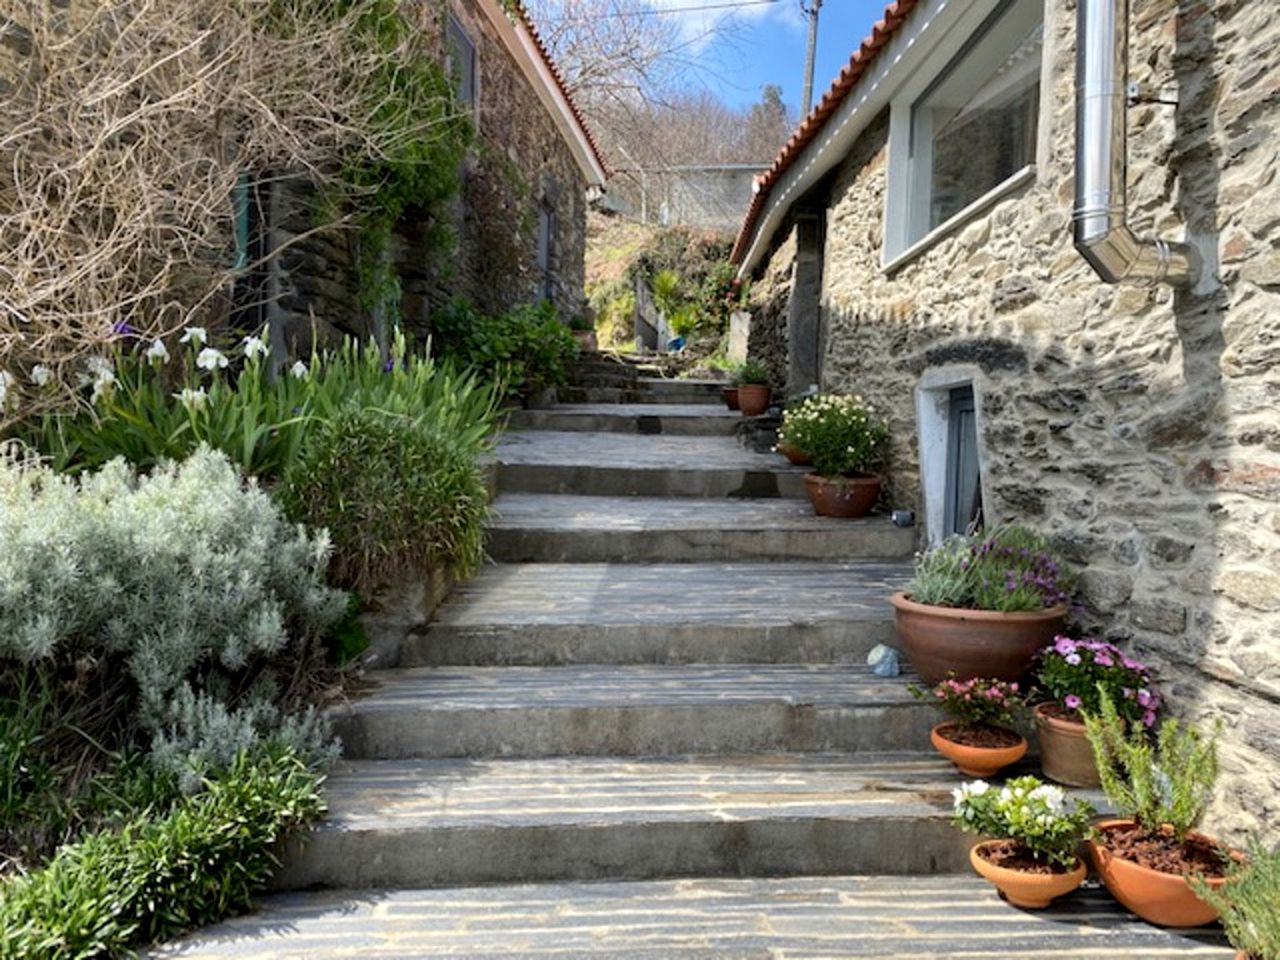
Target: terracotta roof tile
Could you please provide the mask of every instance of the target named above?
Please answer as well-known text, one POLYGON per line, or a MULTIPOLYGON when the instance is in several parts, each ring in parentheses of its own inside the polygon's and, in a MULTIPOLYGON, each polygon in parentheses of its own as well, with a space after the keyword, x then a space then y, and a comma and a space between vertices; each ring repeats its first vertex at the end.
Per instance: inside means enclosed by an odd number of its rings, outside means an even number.
POLYGON ((844 102, 883 47, 905 21, 920 0, 894 0, 886 9, 882 19, 873 26, 871 33, 852 54, 848 64, 843 67, 824 96, 792 134, 768 169, 756 179, 756 187, 748 210, 737 236, 731 258, 734 263, 741 263, 752 240, 758 221, 773 188, 781 177, 797 160, 822 129, 827 121, 844 102))
POLYGON ((604 159, 597 143, 583 114, 571 95, 562 73, 546 46, 533 19, 521 0, 512 0, 511 7, 527 32, 556 83, 595 158, 605 173, 606 177, 611 176, 612 172, 604 159))

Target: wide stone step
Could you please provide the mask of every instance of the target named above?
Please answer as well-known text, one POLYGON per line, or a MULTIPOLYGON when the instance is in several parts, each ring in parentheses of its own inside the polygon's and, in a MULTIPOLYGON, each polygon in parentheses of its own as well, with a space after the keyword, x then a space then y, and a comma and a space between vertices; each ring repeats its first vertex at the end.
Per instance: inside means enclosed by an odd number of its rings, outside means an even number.
POLYGON ((742 414, 722 407, 703 404, 562 404, 552 408, 514 411, 508 419, 508 427, 518 430, 624 433, 628 434, 702 436, 733 436, 742 423, 742 414))
POLYGON ((726 666, 536 667, 463 667, 406 669, 379 673, 367 695, 334 711, 335 727, 349 759, 384 759, 460 757, 639 756, 789 752, 928 750, 928 729, 939 720, 935 709, 912 698, 903 680, 875 678, 865 666, 726 666))
POLYGON ((887 598, 910 580, 910 562, 791 563, 584 564, 564 563, 502 564, 485 567, 477 577, 458 585, 424 632, 408 638, 401 661, 408 665, 487 664, 790 663, 862 662, 873 645, 894 642, 893 613, 887 598))
POLYGON ((1105 891, 1092 884, 1045 910, 1028 911, 1009 906, 981 877, 962 875, 932 877, 852 876, 516 885, 437 890, 278 894, 264 899, 257 913, 221 924, 152 954, 156 960, 400 960, 434 957, 564 960, 722 960, 726 958, 809 960, 972 958, 979 960, 1040 960, 1046 958, 1137 960, 1232 960, 1220 929, 1170 930, 1150 926, 1122 910, 1105 891))
POLYGON ((863 758, 808 756, 649 760, 601 759, 342 762, 328 783, 329 817, 288 860, 279 887, 408 887, 557 880, 844 874, 938 874, 966 870, 967 840, 950 824, 951 790, 959 780, 947 763, 930 758, 883 756, 863 758))
POLYGON ((715 402, 721 402, 721 393, 726 384, 722 381, 705 379, 669 379, 658 377, 641 377, 637 381, 637 389, 648 392, 658 397, 666 398, 667 402, 705 401, 709 399, 715 402))
POLYGON ((504 434, 494 454, 500 491, 605 496, 675 497, 803 498, 805 468, 790 466, 776 454, 748 451, 731 437, 640 436, 612 433, 583 433, 567 431, 514 431, 504 434))
POLYGON ((753 560, 910 559, 915 547, 915 530, 893 526, 883 515, 854 521, 816 517, 807 501, 780 498, 768 500, 585 497, 565 495, 511 493, 497 498, 489 526, 488 553, 501 562, 629 562, 634 563, 753 560))

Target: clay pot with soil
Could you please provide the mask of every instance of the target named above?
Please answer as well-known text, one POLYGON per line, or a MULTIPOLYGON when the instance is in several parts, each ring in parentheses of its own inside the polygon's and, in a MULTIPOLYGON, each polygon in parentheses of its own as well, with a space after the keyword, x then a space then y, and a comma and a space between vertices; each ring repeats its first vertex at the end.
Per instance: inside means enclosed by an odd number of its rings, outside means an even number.
POLYGON ((1011 728, 1017 712, 1025 702, 1017 684, 976 677, 962 680, 951 676, 927 692, 913 685, 909 687, 913 695, 938 707, 950 718, 932 728, 930 742, 965 775, 986 778, 1019 761, 1025 754, 1029 745, 1024 737, 1011 728))
POLYGON ((1042 909, 1048 907, 1053 900, 1076 890, 1086 878, 1087 869, 1082 860, 1072 869, 1034 860, 1012 840, 994 840, 977 844, 970 850, 970 861, 976 872, 992 883, 1010 904, 1029 909, 1042 909))
POLYGON ((742 414, 749 417, 761 416, 768 410, 771 400, 771 389, 768 385, 754 384, 740 384, 738 388, 738 397, 739 409, 742 414))
POLYGON ((1101 784, 1092 749, 1086 737, 1084 724, 1075 713, 1055 702, 1038 704, 1033 711, 1040 748, 1041 769, 1045 776, 1059 783, 1082 788, 1096 788, 1101 784))
POLYGON ((730 385, 722 388, 721 395, 723 401, 729 410, 739 410, 739 388, 735 385, 730 385))
POLYGON ((812 457, 807 453, 783 441, 781 441, 776 448, 778 452, 784 456, 792 465, 801 466, 807 466, 812 464, 812 457))
POLYGON ((864 517, 871 513, 879 499, 882 483, 881 478, 874 474, 861 474, 831 478, 814 473, 805 475, 805 489, 815 513, 820 516, 845 519, 854 519, 864 517))

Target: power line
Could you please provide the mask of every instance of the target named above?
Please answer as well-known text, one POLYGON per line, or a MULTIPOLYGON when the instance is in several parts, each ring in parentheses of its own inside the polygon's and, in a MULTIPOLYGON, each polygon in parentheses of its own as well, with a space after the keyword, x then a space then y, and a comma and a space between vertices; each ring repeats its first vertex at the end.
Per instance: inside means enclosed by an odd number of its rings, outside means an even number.
POLYGON ((650 8, 626 12, 617 11, 586 16, 548 18, 538 22, 542 24, 549 24, 592 21, 603 19, 635 18, 649 16, 660 16, 730 9, 777 4, 783 0, 728 0, 730 1, 690 6, 666 8, 650 8))

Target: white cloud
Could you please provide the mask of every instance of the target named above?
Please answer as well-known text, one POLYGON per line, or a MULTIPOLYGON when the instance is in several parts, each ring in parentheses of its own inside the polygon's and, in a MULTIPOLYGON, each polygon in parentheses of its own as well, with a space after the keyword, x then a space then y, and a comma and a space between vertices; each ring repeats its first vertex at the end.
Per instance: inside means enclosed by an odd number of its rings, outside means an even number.
POLYGON ((720 9, 695 9, 691 8, 716 6, 733 0, 649 0, 649 5, 656 9, 673 11, 666 15, 678 25, 681 37, 689 52, 697 53, 727 34, 751 30, 765 21, 772 21, 780 25, 795 26, 798 21, 794 0, 778 0, 772 3, 744 5, 720 9))

